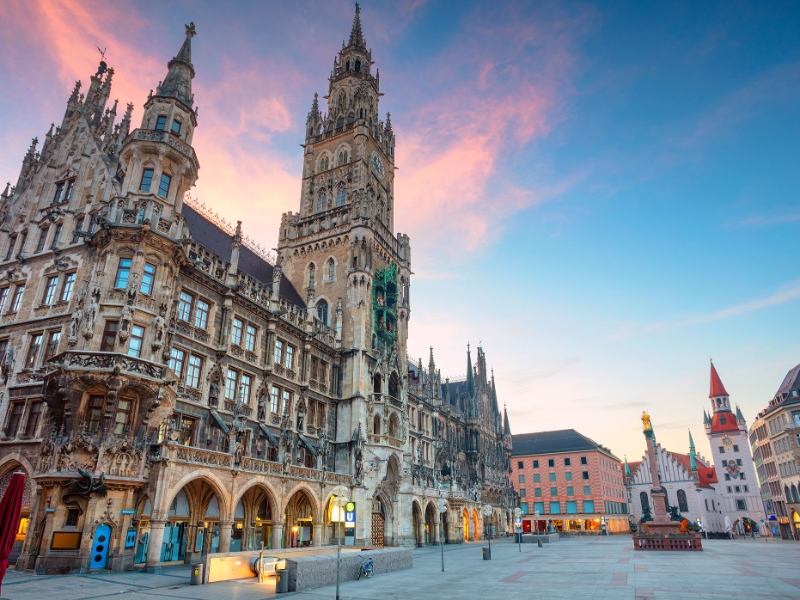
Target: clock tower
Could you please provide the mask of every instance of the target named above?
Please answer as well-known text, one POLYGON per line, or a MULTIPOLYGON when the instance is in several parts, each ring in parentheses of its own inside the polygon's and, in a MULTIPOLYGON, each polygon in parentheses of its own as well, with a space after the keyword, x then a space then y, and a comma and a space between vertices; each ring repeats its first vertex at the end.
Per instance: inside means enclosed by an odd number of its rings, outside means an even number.
MULTIPOLYGON (((360 462, 378 457, 381 465, 391 460, 399 467, 403 460, 402 440, 407 430, 406 397, 407 380, 406 345, 410 307, 410 245, 408 236, 394 231, 394 163, 395 137, 388 112, 384 121, 379 117, 380 77, 364 38, 358 3, 349 38, 334 59, 323 109, 315 93, 305 128, 302 177, 298 211, 282 215, 278 247, 279 268, 306 297, 307 319, 318 329, 334 331, 340 351, 339 364, 332 367, 338 375, 338 399, 334 440, 337 468, 347 460, 372 497, 383 478, 380 468, 360 467, 360 462), (387 423, 395 424, 390 434, 387 423)), ((313 353, 313 338, 306 343, 313 353)))

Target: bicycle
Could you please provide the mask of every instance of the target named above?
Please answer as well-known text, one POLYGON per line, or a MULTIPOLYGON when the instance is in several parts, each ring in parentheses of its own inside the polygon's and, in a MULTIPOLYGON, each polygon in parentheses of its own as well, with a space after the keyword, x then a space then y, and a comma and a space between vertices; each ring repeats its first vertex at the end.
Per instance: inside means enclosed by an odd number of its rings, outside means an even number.
POLYGON ((357 580, 358 579, 359 581, 362 575, 366 578, 371 578, 373 574, 373 560, 370 558, 365 558, 359 554, 360 564, 357 580))

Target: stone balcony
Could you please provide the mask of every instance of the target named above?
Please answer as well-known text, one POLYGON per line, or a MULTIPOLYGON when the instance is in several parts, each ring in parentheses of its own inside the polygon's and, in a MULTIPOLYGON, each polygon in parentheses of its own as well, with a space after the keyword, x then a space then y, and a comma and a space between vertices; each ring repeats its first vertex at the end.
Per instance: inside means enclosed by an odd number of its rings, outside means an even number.
POLYGON ((113 352, 89 351, 66 351, 48 360, 49 364, 62 370, 69 371, 83 371, 103 373, 112 373, 117 372, 149 381, 161 383, 167 383, 172 374, 166 365, 113 352))

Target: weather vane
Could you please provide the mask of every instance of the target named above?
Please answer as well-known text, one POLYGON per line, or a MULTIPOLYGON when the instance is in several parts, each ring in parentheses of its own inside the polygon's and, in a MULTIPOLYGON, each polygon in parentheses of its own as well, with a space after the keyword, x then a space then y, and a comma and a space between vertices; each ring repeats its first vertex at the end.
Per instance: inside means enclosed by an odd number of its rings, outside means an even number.
POLYGON ((95 43, 95 45, 101 56, 101 60, 105 61, 105 55, 107 48, 103 49, 102 49, 98 46, 95 43))

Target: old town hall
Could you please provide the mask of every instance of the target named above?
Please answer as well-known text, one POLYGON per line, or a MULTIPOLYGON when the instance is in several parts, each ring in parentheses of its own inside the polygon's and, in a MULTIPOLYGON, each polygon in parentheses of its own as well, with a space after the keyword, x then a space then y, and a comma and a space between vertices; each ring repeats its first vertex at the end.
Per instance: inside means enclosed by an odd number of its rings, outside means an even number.
POLYGON ((194 23, 158 87, 146 98, 138 129, 134 124, 134 105, 109 104, 114 70, 103 61, 85 89, 78 81, 68 99, 62 122, 28 148, 15 186, 7 186, 0 199, 0 394, 0 494, 15 470, 29 475, 16 551, 17 568, 43 573, 85 572, 93 568, 158 570, 161 563, 192 560, 207 553, 334 544, 331 497, 339 485, 357 505, 353 543, 380 546, 461 542, 508 529, 516 500, 509 482, 510 431, 483 348, 467 349, 465 377, 447 380, 436 367, 432 349, 427 364, 407 357, 410 313, 411 255, 409 236, 394 231, 395 211, 404 209, 394 190, 396 140, 389 115, 379 117, 380 80, 356 10, 349 39, 336 57, 322 108, 316 94, 306 120, 298 210, 282 216, 276 255, 268 255, 242 232, 246 224, 230 225, 186 195, 199 178, 200 162, 192 144, 199 122, 192 88, 194 23), (438 498, 447 500, 446 513, 435 510, 438 498))

